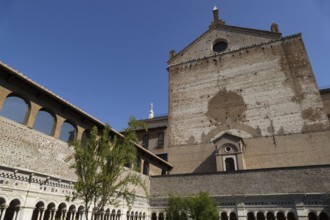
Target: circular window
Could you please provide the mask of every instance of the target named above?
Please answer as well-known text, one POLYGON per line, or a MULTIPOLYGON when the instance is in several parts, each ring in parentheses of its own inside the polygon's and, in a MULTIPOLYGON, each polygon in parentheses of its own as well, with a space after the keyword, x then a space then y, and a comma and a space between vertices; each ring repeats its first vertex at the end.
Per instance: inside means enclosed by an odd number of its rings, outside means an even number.
POLYGON ((228 44, 227 43, 223 41, 218 41, 220 42, 216 42, 213 46, 212 50, 215 52, 218 52, 219 53, 223 51, 227 48, 228 44))
POLYGON ((225 146, 225 152, 230 152, 231 151, 231 147, 227 146, 226 148, 225 146))

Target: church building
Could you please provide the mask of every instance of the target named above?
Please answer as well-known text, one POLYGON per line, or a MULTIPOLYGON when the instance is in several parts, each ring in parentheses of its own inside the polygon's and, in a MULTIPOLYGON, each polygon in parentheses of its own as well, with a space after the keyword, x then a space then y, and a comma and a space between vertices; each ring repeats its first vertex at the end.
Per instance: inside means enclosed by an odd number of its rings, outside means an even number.
MULTIPOLYGON (((144 181, 148 192, 136 187, 137 198, 131 209, 124 202, 117 206, 109 206, 101 213, 89 213, 94 220, 165 220, 168 194, 187 196, 206 191, 218 205, 221 220, 330 220, 329 196, 330 188, 330 89, 319 89, 300 33, 288 36, 281 36, 279 25, 272 23, 269 31, 228 25, 219 17, 219 10, 215 7, 213 11, 213 20, 205 32, 178 52, 170 51, 168 64, 169 86, 169 98, 168 115, 155 116, 152 108, 148 119, 144 120, 148 126, 148 130, 136 129, 140 141, 136 145, 138 159, 138 168, 124 170, 127 172, 137 172, 144 181)), ((66 158, 73 152, 66 141, 75 140, 85 141, 93 125, 103 130, 105 124, 7 65, 0 63, 0 220, 84 220, 82 200, 70 201, 66 199, 74 194, 75 174, 66 158)), ((123 136, 120 132, 111 129, 111 135, 123 136)))

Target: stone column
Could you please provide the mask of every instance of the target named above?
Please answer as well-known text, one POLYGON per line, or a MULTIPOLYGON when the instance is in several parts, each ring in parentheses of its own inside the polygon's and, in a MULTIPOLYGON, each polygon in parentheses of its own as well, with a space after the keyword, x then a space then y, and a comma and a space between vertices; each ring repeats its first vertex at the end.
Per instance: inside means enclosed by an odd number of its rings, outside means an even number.
POLYGON ((13 220, 18 220, 19 219, 20 209, 18 208, 19 209, 15 209, 14 213, 13 220))
POLYGON ((62 125, 64 123, 65 119, 57 115, 56 116, 56 124, 54 130, 54 136, 53 134, 54 138, 55 138, 59 139, 62 125))
POLYGON ((13 218, 13 220, 17 220, 17 213, 15 209, 13 216, 12 220, 13 218))
POLYGON ((38 105, 32 102, 31 101, 31 105, 30 109, 28 117, 27 115, 26 123, 27 127, 32 128, 33 128, 36 117, 36 116, 38 112, 41 108, 42 107, 38 105))
POLYGON ((77 140, 81 140, 83 132, 85 131, 85 129, 77 125, 76 128, 77 126, 76 137, 77 140))
POLYGON ((56 211, 58 210, 53 210, 51 211, 50 220, 54 220, 55 219, 56 211))
POLYGON ((4 220, 4 217, 6 213, 6 211, 8 207, 9 206, 4 206, 1 211, 1 219, 0 220, 4 220))
POLYGON ((41 214, 42 212, 40 220, 43 220, 44 218, 45 210, 43 209, 41 209, 41 214))
POLYGON ((34 209, 36 210, 38 214, 37 215, 37 220, 40 220, 40 210, 37 208, 34 209))
MULTIPOLYGON (((11 93, 11 91, 6 89, 2 87, 0 87, 0 111, 1 111, 6 97, 11 93)), ((2 219, 2 216, 1 217, 2 219)))
POLYGON ((74 214, 72 216, 72 220, 75 220, 77 212, 75 211, 71 214, 74 214))
POLYGON ((94 212, 92 211, 88 211, 88 213, 89 219, 93 220, 94 218, 93 219, 94 215, 94 212))
POLYGON ((64 213, 63 220, 67 220, 66 219, 68 212, 67 210, 64 210, 64 213))

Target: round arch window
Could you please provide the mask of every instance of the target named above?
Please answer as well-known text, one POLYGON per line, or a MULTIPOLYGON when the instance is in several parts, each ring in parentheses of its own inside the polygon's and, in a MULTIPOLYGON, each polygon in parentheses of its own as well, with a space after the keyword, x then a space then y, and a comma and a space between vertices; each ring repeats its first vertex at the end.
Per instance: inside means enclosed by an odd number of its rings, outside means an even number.
POLYGON ((228 46, 228 44, 224 41, 219 41, 215 43, 212 48, 213 51, 219 53, 225 50, 228 46))

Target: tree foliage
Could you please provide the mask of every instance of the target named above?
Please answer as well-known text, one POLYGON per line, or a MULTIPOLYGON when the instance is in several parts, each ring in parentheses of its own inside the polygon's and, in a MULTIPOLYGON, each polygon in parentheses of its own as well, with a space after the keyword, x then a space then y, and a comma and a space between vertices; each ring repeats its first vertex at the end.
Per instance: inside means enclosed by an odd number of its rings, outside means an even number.
POLYGON ((75 141, 69 144, 74 148, 74 153, 71 158, 73 162, 72 169, 73 167, 78 178, 74 185, 76 192, 75 198, 79 198, 83 200, 85 204, 85 211, 86 219, 88 220, 88 212, 92 207, 95 214, 103 210, 105 206, 109 204, 114 205, 118 204, 120 198, 124 198, 129 206, 134 202, 135 195, 134 186, 141 186, 144 188, 141 177, 138 173, 133 172, 129 172, 125 165, 131 165, 136 164, 136 148, 134 143, 138 140, 133 128, 139 124, 135 119, 131 117, 129 122, 129 126, 125 131, 125 136, 117 135, 110 136, 111 128, 107 125, 100 133, 96 126, 91 130, 90 135, 85 144, 75 141))
POLYGON ((215 220, 219 219, 219 215, 216 203, 209 197, 207 193, 202 192, 195 196, 183 197, 170 195, 168 201, 167 218, 169 220, 187 220, 188 218, 196 220, 215 220))

